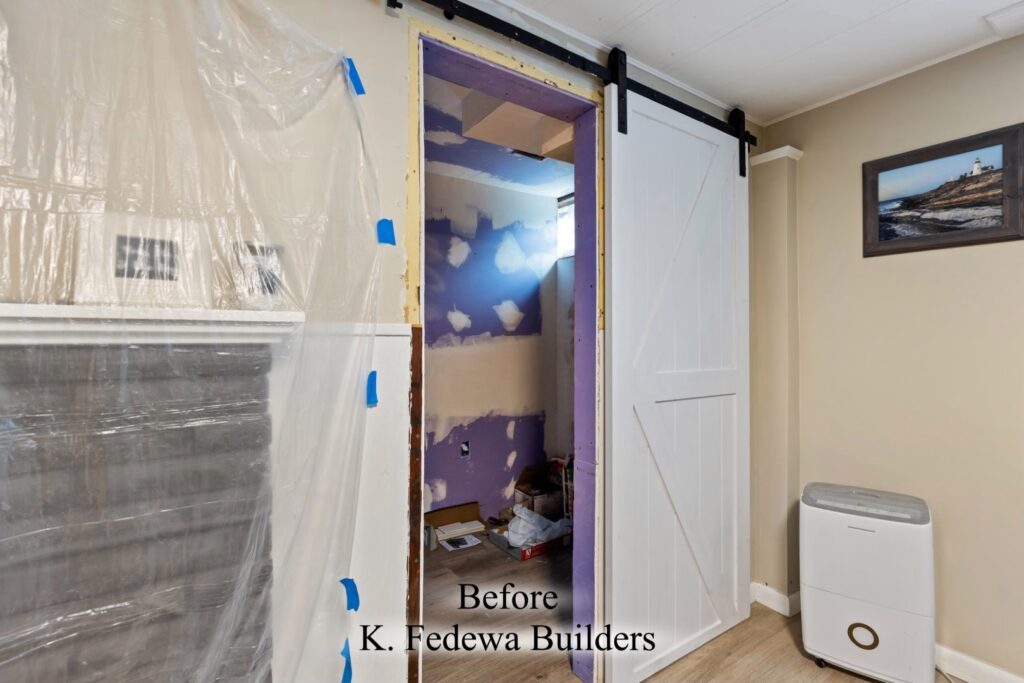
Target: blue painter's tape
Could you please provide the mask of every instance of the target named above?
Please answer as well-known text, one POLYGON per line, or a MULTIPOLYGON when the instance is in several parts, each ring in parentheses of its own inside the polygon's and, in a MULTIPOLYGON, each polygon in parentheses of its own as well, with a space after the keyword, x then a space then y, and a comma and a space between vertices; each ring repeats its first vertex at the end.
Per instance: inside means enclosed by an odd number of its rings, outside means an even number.
POLYGON ((347 637, 342 649, 341 654, 345 661, 345 665, 342 678, 340 683, 351 683, 353 675, 350 648, 349 640, 347 637))
POLYGON ((366 397, 368 407, 374 407, 378 405, 377 384, 377 371, 374 370, 369 373, 367 380, 366 397))
POLYGON ((366 92, 362 81, 353 59, 346 57, 346 69, 348 80, 353 91, 357 95, 365 95, 366 92))
POLYGON ((358 589, 354 579, 350 578, 344 578, 339 581, 344 586, 346 593, 346 609, 350 611, 358 611, 360 606, 360 601, 358 589))
POLYGON ((395 235, 394 224, 391 219, 380 219, 377 224, 377 229, 378 243, 383 244, 396 245, 396 240, 395 235))

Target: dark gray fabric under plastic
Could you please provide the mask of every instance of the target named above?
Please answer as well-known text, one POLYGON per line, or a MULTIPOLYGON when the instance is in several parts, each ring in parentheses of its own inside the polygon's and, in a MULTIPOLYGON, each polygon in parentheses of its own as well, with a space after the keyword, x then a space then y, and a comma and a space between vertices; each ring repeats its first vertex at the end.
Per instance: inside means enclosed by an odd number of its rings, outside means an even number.
POLYGON ((912 524, 927 524, 930 520, 930 513, 927 503, 922 499, 907 495, 864 488, 816 482, 807 485, 804 489, 802 499, 805 504, 814 507, 852 515, 912 524))
POLYGON ((0 0, 0 683, 289 683, 341 680, 350 618, 340 580, 349 573, 359 488, 379 270, 375 224, 381 218, 375 177, 364 143, 358 100, 348 87, 341 51, 316 41, 265 0, 0 0))

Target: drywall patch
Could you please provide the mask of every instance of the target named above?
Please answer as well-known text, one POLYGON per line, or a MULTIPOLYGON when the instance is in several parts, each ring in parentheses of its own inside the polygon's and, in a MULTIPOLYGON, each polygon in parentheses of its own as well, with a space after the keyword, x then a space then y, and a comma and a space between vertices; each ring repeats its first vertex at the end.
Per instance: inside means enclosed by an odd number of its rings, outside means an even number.
POLYGON ((456 309, 448 312, 446 317, 449 323, 457 333, 469 328, 472 325, 470 316, 456 309))
POLYGON ((425 141, 440 145, 459 145, 464 143, 465 139, 455 133, 447 131, 427 131, 424 136, 425 141))
POLYGON ((447 482, 443 479, 436 478, 425 482, 424 491, 424 504, 429 509, 433 509, 433 504, 444 502, 447 497, 447 482))
POLYGON ((428 74, 423 74, 423 93, 425 104, 448 116, 453 117, 461 121, 463 114, 463 100, 469 89, 428 74))
POLYGON ((572 164, 549 158, 539 160, 513 154, 505 147, 462 136, 462 122, 458 116, 447 113, 430 105, 429 100, 424 109, 424 136, 425 170, 430 173, 438 173, 498 185, 522 192, 528 192, 556 198, 572 191, 574 172, 572 164), (431 133, 448 133, 462 138, 462 144, 437 144, 430 139, 431 133))
POLYGON ((504 300, 498 305, 492 307, 498 316, 506 332, 515 332, 524 317, 524 315, 512 300, 504 300))
MULTIPOLYGON (((445 440, 452 429, 465 426, 484 415, 501 415, 508 421, 521 416, 540 414, 545 408, 545 377, 539 360, 543 355, 544 341, 541 335, 519 336, 507 335, 492 337, 488 334, 461 338, 453 334, 448 334, 443 345, 430 346, 425 352, 424 377, 426 415, 424 429, 435 433, 437 440, 445 440)), ((510 439, 518 436, 518 425, 508 431, 502 422, 502 436, 510 435, 491 457, 502 458, 513 446, 510 439)), ((497 318, 491 310, 487 313, 497 324, 497 318)))
POLYGON ((515 420, 509 420, 506 429, 506 434, 508 439, 511 440, 514 438, 515 428, 515 420))
POLYGON ((519 244, 514 235, 510 233, 505 233, 495 255, 494 260, 495 265, 500 273, 507 275, 515 273, 521 269, 524 265, 526 260, 526 256, 519 244))
MULTIPOLYGON (((530 229, 532 225, 553 219, 557 209, 555 199, 507 191, 429 174, 426 179, 427 214, 423 272, 426 284, 425 302, 446 311, 457 309, 471 318, 472 328, 454 332, 459 337, 488 332, 495 336, 537 334, 541 332, 541 289, 555 261, 557 242, 554 230, 530 229), (495 314, 493 306, 504 301, 512 301, 523 315, 519 324, 506 326, 495 314), (468 257, 461 259, 468 248, 468 257)), ((432 321, 425 318, 424 338, 428 347, 434 347, 442 336, 453 334, 453 328, 446 320, 432 321)))
POLYGON ((514 497, 516 481, 515 477, 511 478, 508 483, 502 490, 501 493, 506 501, 510 500, 514 497))
POLYGON ((517 451, 513 450, 509 454, 506 459, 506 470, 512 470, 517 458, 517 451))
POLYGON ((455 268, 461 267, 469 257, 471 250, 469 243, 457 236, 452 236, 450 240, 450 244, 447 256, 447 260, 450 265, 455 268))
POLYGON ((525 416, 491 415, 480 417, 452 429, 446 438, 437 440, 435 433, 428 430, 425 436, 426 447, 424 457, 425 481, 430 482, 431 493, 425 496, 425 509, 432 509, 476 501, 480 503, 482 516, 495 516, 509 504, 505 493, 511 479, 514 490, 514 480, 521 468, 542 463, 547 459, 543 449, 544 435, 544 414, 539 413, 525 416), (474 454, 471 459, 461 459, 460 446, 463 441, 472 441, 474 454), (516 453, 515 468, 510 474, 507 455, 512 448, 516 453), (511 419, 516 423, 514 440, 509 442, 507 424, 511 419), (449 482, 444 491, 445 500, 439 499, 438 481, 449 482))
MULTIPOLYGON (((479 208, 473 205, 462 202, 449 202, 445 208, 429 205, 425 208, 425 215, 428 239, 437 232, 429 229, 432 224, 446 223, 449 227, 451 233, 470 240, 475 237, 480 219, 486 218, 486 214, 482 214, 479 208)), ((442 261, 444 256, 439 253, 432 253, 426 245, 424 253, 426 261, 442 261)))
MULTIPOLYGON (((534 274, 541 281, 554 266, 556 259, 555 253, 551 252, 536 253, 527 258, 526 265, 534 274)), ((552 241, 556 241, 558 237, 551 237, 552 241)))

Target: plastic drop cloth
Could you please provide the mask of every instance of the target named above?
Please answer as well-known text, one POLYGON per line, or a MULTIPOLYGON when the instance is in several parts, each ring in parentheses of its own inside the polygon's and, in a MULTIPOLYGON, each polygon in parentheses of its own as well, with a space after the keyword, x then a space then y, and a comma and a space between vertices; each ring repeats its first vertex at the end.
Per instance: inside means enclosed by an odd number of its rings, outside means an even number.
POLYGON ((24 683, 270 681, 340 680, 347 621, 341 578, 347 576, 354 525, 371 354, 377 285, 376 185, 340 52, 317 42, 260 0, 44 0, 0 0, 0 681, 24 683))

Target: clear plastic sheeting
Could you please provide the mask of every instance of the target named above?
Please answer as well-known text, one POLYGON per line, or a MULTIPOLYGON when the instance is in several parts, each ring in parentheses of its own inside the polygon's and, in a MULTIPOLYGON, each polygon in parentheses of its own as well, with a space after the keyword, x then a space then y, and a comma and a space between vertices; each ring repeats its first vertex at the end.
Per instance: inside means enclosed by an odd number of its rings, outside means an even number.
POLYGON ((0 0, 0 680, 26 683, 268 681, 340 680, 347 623, 344 587, 354 530, 378 280, 376 179, 364 146, 356 99, 347 84, 342 53, 312 39, 280 12, 258 0, 133 1, 0 0))

